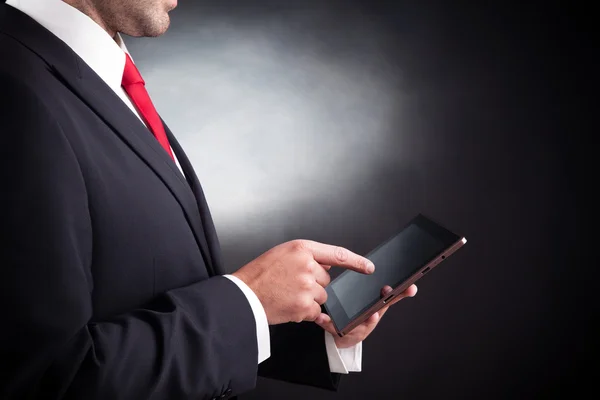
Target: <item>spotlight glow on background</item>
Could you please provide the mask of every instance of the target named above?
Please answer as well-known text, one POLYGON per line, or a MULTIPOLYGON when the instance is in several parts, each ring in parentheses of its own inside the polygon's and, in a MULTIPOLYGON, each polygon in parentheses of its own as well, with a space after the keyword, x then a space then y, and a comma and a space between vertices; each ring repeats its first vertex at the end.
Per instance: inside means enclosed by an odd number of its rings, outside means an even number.
MULTIPOLYGON (((184 147, 198 173, 218 228, 225 231, 250 229, 274 211, 312 203, 318 208, 320 199, 342 196, 368 179, 374 168, 397 163, 399 158, 409 156, 402 146, 389 146, 391 134, 398 143, 398 119, 401 108, 396 88, 391 88, 399 73, 383 56, 384 38, 364 20, 351 31, 331 31, 331 21, 315 15, 301 15, 274 18, 243 25, 226 20, 209 19, 195 28, 165 36, 161 47, 170 49, 166 55, 147 63, 137 59, 157 107, 184 147), (340 41, 351 50, 340 51, 340 41), (327 37, 318 33, 329 28, 327 37)), ((153 44, 141 41, 130 46, 134 57, 136 45, 153 44)))

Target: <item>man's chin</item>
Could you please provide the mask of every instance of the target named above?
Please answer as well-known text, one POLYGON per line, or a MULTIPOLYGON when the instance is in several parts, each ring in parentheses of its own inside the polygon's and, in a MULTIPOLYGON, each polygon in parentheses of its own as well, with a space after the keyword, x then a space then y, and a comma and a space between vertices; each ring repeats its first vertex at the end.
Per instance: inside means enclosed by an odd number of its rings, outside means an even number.
POLYGON ((120 31, 120 33, 132 37, 142 38, 143 37, 158 37, 164 34, 168 29, 170 25, 170 20, 166 18, 166 21, 161 24, 155 24, 151 26, 147 26, 141 29, 134 32, 128 31, 120 31))
POLYGON ((170 18, 168 14, 169 13, 165 13, 160 22, 157 22, 148 27, 142 36, 147 37, 157 37, 162 35, 167 32, 170 25, 170 18))
POLYGON ((157 31, 157 34, 153 37, 157 37, 162 35, 165 34, 170 26, 170 21, 168 18, 167 20, 163 27, 157 31))

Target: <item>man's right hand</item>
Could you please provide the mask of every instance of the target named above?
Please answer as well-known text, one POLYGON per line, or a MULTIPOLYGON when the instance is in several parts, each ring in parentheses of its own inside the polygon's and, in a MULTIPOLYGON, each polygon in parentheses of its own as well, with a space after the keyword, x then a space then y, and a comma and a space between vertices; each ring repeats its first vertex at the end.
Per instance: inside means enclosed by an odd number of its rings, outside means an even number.
POLYGON ((330 283, 329 269, 333 265, 368 274, 374 272, 374 265, 367 259, 344 248, 306 240, 293 240, 279 245, 269 250, 232 274, 241 280, 252 289, 261 302, 267 316, 268 323, 272 325, 290 322, 315 321, 321 313, 321 306, 328 299, 324 288, 330 283))

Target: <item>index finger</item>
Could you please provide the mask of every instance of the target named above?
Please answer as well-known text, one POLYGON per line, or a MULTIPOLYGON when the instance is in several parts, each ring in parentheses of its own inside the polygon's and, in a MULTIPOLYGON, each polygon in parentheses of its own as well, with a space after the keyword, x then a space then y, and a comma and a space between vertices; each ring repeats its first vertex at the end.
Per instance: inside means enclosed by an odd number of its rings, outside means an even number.
POLYGON ((316 261, 321 264, 337 266, 366 274, 374 273, 374 265, 371 261, 340 246, 335 246, 307 240, 303 240, 302 243, 304 248, 310 252, 315 260, 316 261))

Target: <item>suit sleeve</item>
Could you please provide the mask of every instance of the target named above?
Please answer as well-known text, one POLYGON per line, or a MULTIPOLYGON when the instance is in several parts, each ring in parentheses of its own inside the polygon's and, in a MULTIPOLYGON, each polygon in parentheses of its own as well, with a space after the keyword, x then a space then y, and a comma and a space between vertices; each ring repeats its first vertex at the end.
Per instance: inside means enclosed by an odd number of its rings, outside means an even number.
POLYGON ((341 377, 339 373, 331 373, 327 354, 323 329, 315 323, 305 322, 301 323, 291 323, 271 326, 271 357, 259 365, 258 376, 269 378, 336 391, 337 391, 341 377))
POLYGON ((3 306, 0 317, 0 398, 73 399, 209 399, 225 394, 237 394, 255 387, 257 371, 257 346, 255 321, 247 299, 234 283, 223 277, 215 277, 164 293, 146 305, 106 320, 93 320, 92 229, 85 185, 78 160, 58 122, 30 87, 0 74, 0 173, 2 188, 2 213, 0 217, 0 299, 3 306))

